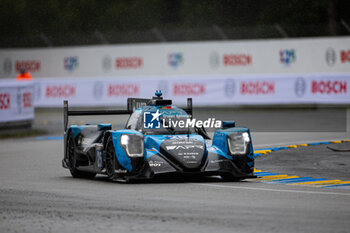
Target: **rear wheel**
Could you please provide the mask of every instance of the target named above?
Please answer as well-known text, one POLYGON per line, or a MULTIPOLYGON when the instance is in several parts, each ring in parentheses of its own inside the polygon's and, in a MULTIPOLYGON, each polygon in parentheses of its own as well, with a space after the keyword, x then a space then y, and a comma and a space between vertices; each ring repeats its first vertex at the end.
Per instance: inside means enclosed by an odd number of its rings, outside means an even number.
POLYGON ((90 179, 95 177, 97 173, 93 173, 81 171, 77 170, 77 156, 75 150, 75 143, 73 135, 71 133, 68 135, 67 144, 67 155, 69 163, 69 169, 72 176, 72 177, 77 178, 88 178, 90 179))

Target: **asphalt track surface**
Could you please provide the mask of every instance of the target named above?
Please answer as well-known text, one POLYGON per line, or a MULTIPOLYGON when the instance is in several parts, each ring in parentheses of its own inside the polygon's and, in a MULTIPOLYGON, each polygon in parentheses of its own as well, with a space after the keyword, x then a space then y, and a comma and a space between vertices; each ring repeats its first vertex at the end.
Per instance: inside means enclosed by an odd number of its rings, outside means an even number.
MULTIPOLYGON (((350 206, 350 190, 265 183, 255 179, 238 182, 223 182, 217 177, 198 179, 187 179, 163 180, 154 182, 125 184, 108 182, 104 176, 98 176, 95 180, 75 179, 70 176, 69 171, 62 168, 63 144, 62 140, 38 140, 34 138, 0 140, 0 232, 181 232, 349 232, 350 206)), ((332 152, 323 145, 305 148, 294 148, 270 153, 256 159, 256 167, 265 171, 286 173, 290 175, 306 175, 316 177, 349 179, 350 152, 332 152)), ((344 132, 252 132, 254 145, 256 148, 350 138, 349 130, 344 132)), ((37 113, 35 126, 47 129, 51 135, 60 135, 62 114, 52 113, 37 113)), ((348 145, 344 142, 343 147, 348 145)))

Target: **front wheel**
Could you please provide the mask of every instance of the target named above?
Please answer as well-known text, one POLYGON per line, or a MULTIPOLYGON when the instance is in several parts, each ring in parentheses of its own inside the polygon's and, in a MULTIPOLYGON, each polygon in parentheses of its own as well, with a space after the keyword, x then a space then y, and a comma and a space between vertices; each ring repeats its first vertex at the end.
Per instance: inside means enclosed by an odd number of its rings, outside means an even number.
POLYGON ((125 173, 122 173, 122 171, 126 171, 120 164, 117 159, 116 156, 115 150, 112 139, 112 136, 110 136, 107 141, 105 152, 106 158, 105 156, 106 162, 106 173, 108 177, 111 181, 118 180, 123 180, 125 173))
POLYGON ((72 177, 77 178, 86 178, 91 179, 95 177, 97 173, 93 173, 81 171, 77 170, 77 156, 75 150, 75 143, 73 135, 71 133, 68 135, 67 144, 67 155, 69 163, 69 169, 72 176, 72 177))

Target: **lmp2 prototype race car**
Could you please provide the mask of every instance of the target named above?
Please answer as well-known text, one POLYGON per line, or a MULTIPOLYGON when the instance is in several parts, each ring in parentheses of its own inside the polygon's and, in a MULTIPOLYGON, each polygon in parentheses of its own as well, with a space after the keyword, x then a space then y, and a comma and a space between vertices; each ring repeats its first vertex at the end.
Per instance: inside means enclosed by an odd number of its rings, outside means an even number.
POLYGON ((235 127, 235 121, 221 121, 211 141, 202 124, 198 124, 192 116, 192 98, 187 98, 187 109, 183 109, 173 106, 171 100, 163 99, 161 91, 157 91, 156 96, 151 99, 128 98, 127 110, 97 110, 81 111, 68 109, 68 101, 64 100, 64 141, 65 147, 62 167, 69 169, 72 177, 92 178, 99 174, 107 175, 110 180, 126 182, 131 180, 150 179, 163 175, 188 176, 206 176, 219 175, 225 182, 257 177, 253 175, 254 165, 253 147, 250 132, 248 128, 235 127), (112 124, 104 124, 68 125, 68 116, 91 115, 111 115, 130 114, 124 130, 112 130, 112 124))

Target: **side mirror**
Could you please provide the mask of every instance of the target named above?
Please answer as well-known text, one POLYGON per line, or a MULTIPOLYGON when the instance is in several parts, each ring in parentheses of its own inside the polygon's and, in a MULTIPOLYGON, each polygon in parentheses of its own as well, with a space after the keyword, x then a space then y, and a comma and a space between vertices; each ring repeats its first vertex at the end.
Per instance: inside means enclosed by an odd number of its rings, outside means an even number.
POLYGON ((235 127, 235 121, 222 121, 222 128, 224 129, 231 128, 235 127))

